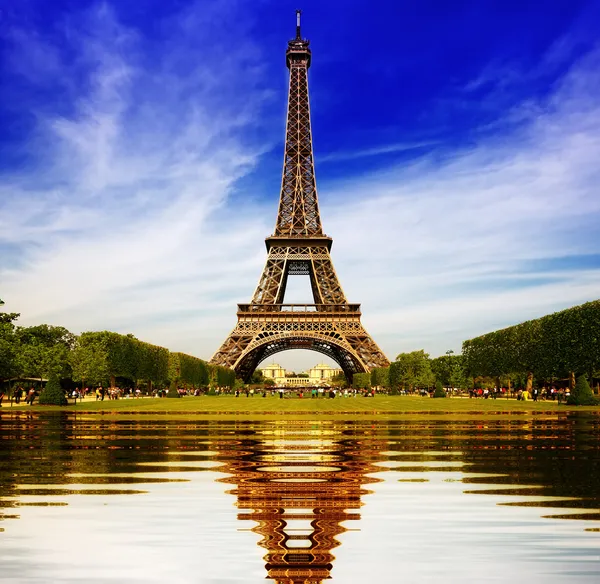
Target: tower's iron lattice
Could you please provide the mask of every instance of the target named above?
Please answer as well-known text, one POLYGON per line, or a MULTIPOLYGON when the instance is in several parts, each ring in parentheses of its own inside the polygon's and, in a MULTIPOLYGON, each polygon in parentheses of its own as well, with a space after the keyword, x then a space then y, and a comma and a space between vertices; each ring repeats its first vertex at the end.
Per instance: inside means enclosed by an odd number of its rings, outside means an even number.
POLYGON ((289 349, 310 349, 326 354, 338 363, 350 381, 353 374, 388 365, 388 360, 360 323, 360 304, 348 304, 329 255, 333 240, 323 233, 319 211, 313 157, 307 72, 312 60, 308 40, 302 38, 300 32, 300 14, 297 13, 296 37, 287 44, 286 61, 290 74, 285 148, 279 208, 274 234, 266 239, 268 258, 251 303, 238 305, 238 323, 212 359, 210 363, 232 367, 247 382, 258 364, 272 354, 289 349), (288 276, 309 275, 314 303, 303 305, 283 303, 288 276))

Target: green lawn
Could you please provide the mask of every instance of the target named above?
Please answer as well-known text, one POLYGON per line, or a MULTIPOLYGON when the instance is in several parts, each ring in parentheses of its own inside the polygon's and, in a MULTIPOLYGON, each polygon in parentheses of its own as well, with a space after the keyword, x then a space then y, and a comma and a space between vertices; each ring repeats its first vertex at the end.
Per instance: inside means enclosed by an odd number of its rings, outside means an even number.
MULTIPOLYGON (((262 397, 204 396, 200 397, 185 397, 180 399, 154 398, 128 399, 97 401, 93 398, 61 408, 49 406, 13 406, 13 412, 25 409, 32 411, 55 411, 61 409, 82 413, 101 413, 107 415, 165 414, 193 416, 263 417, 346 416, 388 417, 423 414, 447 416, 482 414, 522 413, 531 412, 555 414, 561 412, 588 410, 600 412, 600 407, 568 408, 551 401, 542 402, 506 400, 456 398, 436 399, 408 396, 387 396, 325 399, 262 397)), ((10 410, 10 404, 5 402, 1 411, 10 410)))

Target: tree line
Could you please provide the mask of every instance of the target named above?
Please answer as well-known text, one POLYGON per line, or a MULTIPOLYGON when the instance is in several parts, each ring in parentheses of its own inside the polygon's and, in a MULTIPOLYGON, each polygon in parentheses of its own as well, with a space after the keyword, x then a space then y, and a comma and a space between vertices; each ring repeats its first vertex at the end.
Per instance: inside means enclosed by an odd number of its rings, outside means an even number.
POLYGON ((137 384, 146 383, 150 387, 172 385, 198 388, 210 386, 233 387, 235 383, 235 372, 228 368, 210 365, 204 360, 179 352, 171 352, 165 348, 139 340, 131 334, 125 335, 107 331, 97 332, 86 332, 76 336, 63 327, 44 324, 28 327, 22 327, 15 324, 19 314, 0 312, 0 380, 22 378, 49 379, 53 377, 80 382, 83 386, 114 385, 118 378, 137 384))
POLYGON ((585 374, 591 381, 600 369, 600 300, 590 302, 474 338, 463 342, 463 351, 466 367, 471 375, 507 376, 512 377, 527 376, 527 389, 531 388, 534 378, 551 382, 562 379, 569 379, 569 385, 573 388, 575 384, 575 378, 585 374))
MULTIPOLYGON (((424 350, 400 353, 388 368, 375 368, 368 373, 354 374, 353 385, 359 388, 382 387, 393 393, 433 387, 438 383, 445 387, 467 389, 476 387, 515 386, 531 390, 534 380, 545 383, 568 379, 570 387, 575 389, 575 378, 585 374, 591 380, 600 374, 600 300, 598 300, 464 341, 461 354, 456 355, 451 351, 432 360, 424 350)), ((15 325, 18 314, 0 312, 0 380, 19 377, 48 378, 52 376, 88 384, 113 383, 117 377, 157 385, 175 384, 196 387, 210 386, 233 387, 235 383, 235 372, 227 368, 211 366, 201 359, 142 342, 131 335, 122 335, 111 332, 88 332, 75 336, 63 327, 44 325, 21 327, 15 325)))
POLYGON ((422 350, 399 354, 388 368, 375 368, 369 373, 354 374, 353 382, 354 386, 364 388, 379 386, 393 393, 399 390, 411 391, 417 388, 433 388, 437 381, 443 386, 464 389, 495 386, 516 386, 531 391, 534 381, 551 384, 567 380, 570 387, 574 390, 576 378, 585 375, 590 381, 600 375, 600 300, 591 302, 464 341, 461 354, 456 355, 449 351, 443 356, 432 359, 422 350))
POLYGON ((564 378, 586 374, 591 375, 600 369, 600 301, 594 301, 477 337, 463 342, 463 351, 468 369, 473 375, 482 374, 493 376, 508 375, 517 372, 526 373, 542 379, 564 378))
POLYGON ((353 386, 360 388, 366 388, 377 387, 389 390, 391 394, 401 391, 411 392, 418 388, 432 389, 437 381, 446 387, 453 387, 464 389, 468 388, 469 382, 462 355, 454 355, 450 350, 446 355, 433 359, 423 350, 411 351, 413 352, 400 353, 388 368, 373 368, 370 373, 358 373, 353 376, 353 386))

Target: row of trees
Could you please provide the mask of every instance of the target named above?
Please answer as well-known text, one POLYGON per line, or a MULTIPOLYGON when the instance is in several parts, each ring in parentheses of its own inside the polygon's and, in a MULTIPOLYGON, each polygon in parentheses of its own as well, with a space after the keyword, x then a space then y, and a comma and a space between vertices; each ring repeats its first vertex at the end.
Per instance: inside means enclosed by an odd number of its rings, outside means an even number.
POLYGON ((20 327, 15 324, 19 314, 0 312, 0 379, 25 378, 48 379, 52 378, 69 379, 90 386, 114 384, 117 378, 123 378, 136 384, 145 383, 163 386, 173 383, 177 386, 196 387, 216 386, 223 387, 233 387, 235 383, 235 372, 227 368, 210 365, 201 359, 138 340, 132 335, 123 335, 108 331, 98 332, 85 332, 77 337, 64 328, 44 324, 31 327, 20 327))
MULTIPOLYGON (((400 389, 431 388, 437 382, 446 387, 471 388, 478 381, 489 387, 488 380, 499 386, 513 384, 531 389, 535 376, 540 380, 571 379, 572 387, 576 376, 587 373, 591 379, 600 368, 600 301, 594 301, 463 342, 463 355, 454 355, 450 350, 446 355, 433 359, 422 350, 399 354, 389 368, 375 368, 369 373, 355 374, 353 385, 360 388, 379 387, 386 388, 394 392, 400 389)), ((0 312, 0 379, 19 377, 49 378, 53 376, 71 379, 89 384, 114 382, 116 377, 156 384, 172 384, 199 387, 208 385, 230 387, 235 385, 234 370, 211 366, 199 359, 140 341, 132 335, 121 335, 107 331, 84 333, 78 338, 64 328, 46 325, 19 327, 14 324, 19 314, 0 312)))
POLYGON ((447 387, 467 388, 470 383, 464 365, 464 361, 461 355, 454 355, 451 350, 444 356, 433 359, 423 350, 411 352, 399 354, 388 368, 373 368, 370 373, 358 373, 353 376, 353 385, 360 388, 381 387, 395 392, 401 389, 411 391, 417 388, 432 388, 437 381, 447 387))
POLYGON ((529 389, 535 377, 548 380, 570 378, 572 385, 576 376, 587 374, 591 378, 600 368, 600 301, 594 301, 517 325, 483 335, 463 342, 463 353, 466 369, 473 375, 486 375, 494 377, 505 375, 527 375, 529 389))
POLYGON ((430 388, 439 383, 446 387, 465 388, 515 385, 531 390, 535 377, 541 382, 553 382, 568 378, 573 389, 576 377, 586 374, 590 380, 599 375, 600 365, 600 301, 594 301, 481 336, 464 342, 462 355, 456 355, 449 351, 443 356, 433 359, 422 350, 399 354, 389 368, 375 368, 368 374, 356 374, 353 381, 356 387, 380 386, 395 391, 399 389, 430 388))
POLYGON ((161 384, 169 380, 169 374, 177 371, 169 371, 170 352, 165 348, 140 341, 132 335, 124 335, 107 331, 102 332, 85 332, 75 341, 75 345, 70 356, 70 361, 74 380, 93 385, 101 384, 107 380, 114 386, 116 377, 137 381, 144 381, 152 384, 161 384))
POLYGON ((0 313, 0 369, 0 379, 6 379, 17 377, 47 378, 53 375, 63 378, 72 378, 72 369, 70 357, 76 342, 76 337, 63 327, 55 327, 47 325, 39 325, 31 327, 16 327, 12 321, 8 319, 6 313, 0 313))

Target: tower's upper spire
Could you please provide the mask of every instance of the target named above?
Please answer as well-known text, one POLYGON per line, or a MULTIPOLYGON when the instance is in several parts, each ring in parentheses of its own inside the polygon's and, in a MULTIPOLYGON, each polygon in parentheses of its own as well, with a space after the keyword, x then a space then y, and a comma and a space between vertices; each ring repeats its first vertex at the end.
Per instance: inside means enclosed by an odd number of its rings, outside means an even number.
POLYGON ((309 46, 310 42, 306 39, 303 39, 301 35, 301 18, 302 10, 296 10, 296 36, 288 42, 288 47, 286 53, 286 62, 288 67, 290 67, 291 62, 297 61, 302 61, 308 67, 310 66, 311 58, 311 52, 309 46))
POLYGON ((301 40, 301 15, 302 11, 300 10, 296 10, 297 21, 296 28, 296 40, 301 40))
POLYGON ((284 162, 279 210, 275 233, 276 237, 323 237, 317 197, 313 158, 307 73, 311 60, 311 53, 308 40, 301 37, 300 22, 301 11, 297 10, 296 38, 289 41, 286 53, 286 60, 290 73, 284 162))

